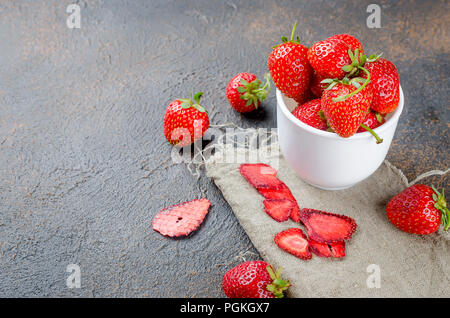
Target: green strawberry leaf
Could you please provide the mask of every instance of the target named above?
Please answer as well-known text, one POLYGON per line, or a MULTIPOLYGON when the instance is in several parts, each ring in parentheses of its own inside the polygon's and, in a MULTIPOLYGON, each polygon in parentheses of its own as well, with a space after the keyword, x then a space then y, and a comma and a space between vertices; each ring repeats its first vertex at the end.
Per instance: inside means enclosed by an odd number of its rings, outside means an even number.
POLYGON ((333 79, 325 79, 323 80, 319 83, 328 84, 326 83, 331 83, 335 80, 333 79))
POLYGON ((245 86, 249 85, 249 82, 241 78, 240 81, 241 84, 245 86))
POLYGON ((351 60, 353 61, 354 60, 354 56, 352 51, 350 47, 348 50, 348 54, 351 60))
POLYGON ((202 106, 198 104, 194 104, 193 107, 199 111, 203 113, 206 112, 206 109, 202 106))
POLYGON ((341 69, 346 72, 350 72, 352 69, 352 65, 346 65, 341 68, 341 69))
POLYGON ((367 57, 363 54, 362 53, 360 60, 360 64, 363 65, 364 65, 367 59, 367 57))
POLYGON ((352 60, 357 60, 359 56, 359 49, 355 49, 354 54, 354 59, 352 60))
POLYGON ((325 90, 331 90, 337 83, 338 82, 334 82, 330 84, 325 90))

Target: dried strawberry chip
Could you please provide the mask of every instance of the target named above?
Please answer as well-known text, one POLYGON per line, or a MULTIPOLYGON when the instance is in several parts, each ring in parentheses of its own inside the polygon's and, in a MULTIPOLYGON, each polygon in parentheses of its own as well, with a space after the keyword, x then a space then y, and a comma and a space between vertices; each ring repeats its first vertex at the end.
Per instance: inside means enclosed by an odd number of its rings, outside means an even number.
POLYGON ((306 260, 311 259, 312 255, 310 249, 308 240, 306 236, 301 229, 297 228, 290 228, 279 233, 275 235, 274 241, 278 247, 291 254, 299 258, 306 260))
POLYGON ((357 227, 355 220, 347 216, 311 209, 302 209, 300 212, 300 219, 306 227, 308 231, 308 237, 313 240, 320 243, 333 243, 339 241, 347 240, 351 238, 357 227))
POLYGON ((313 240, 309 239, 310 248, 313 253, 320 257, 331 257, 332 255, 331 250, 328 244, 324 243, 320 243, 313 240))
POLYGON ((209 200, 204 198, 171 206, 162 210, 155 215, 152 222, 153 229, 163 235, 171 237, 187 236, 194 231, 200 226, 208 212, 208 210, 211 204, 209 200))
POLYGON ((345 255, 345 243, 344 241, 340 241, 333 243, 328 244, 326 243, 320 243, 315 241, 311 239, 309 239, 310 248, 313 253, 320 257, 333 257, 337 258, 344 257, 345 255))
POLYGON ((283 183, 283 186, 279 189, 258 189, 258 192, 262 195, 267 199, 284 199, 292 201, 295 205, 292 210, 291 213, 290 217, 293 221, 297 222, 301 222, 300 221, 299 217, 300 209, 296 200, 287 186, 283 183))
POLYGON ((279 189, 274 189, 262 188, 258 189, 258 192, 267 199, 288 199, 294 201, 295 201, 295 199, 292 194, 288 187, 283 183, 280 187, 279 189))
POLYGON ((301 222, 300 217, 300 211, 301 211, 299 207, 298 208, 298 204, 296 204, 296 206, 294 208, 291 212, 290 218, 295 222, 299 223, 301 222))
MULTIPOLYGON (((288 200, 294 203, 289 216, 294 222, 300 222, 299 213, 300 215, 300 209, 295 198, 287 186, 276 177, 277 171, 271 167, 265 164, 260 163, 258 164, 242 164, 239 169, 241 174, 251 185, 257 189, 260 194, 266 198, 264 205, 270 205, 268 209, 266 206, 266 212, 278 222, 286 221, 285 216, 286 207, 280 211, 274 212, 272 206, 276 202, 265 202, 268 200, 288 200)), ((284 205, 286 206, 289 204, 285 202, 284 205)))
POLYGON ((345 257, 345 242, 343 241, 339 241, 337 242, 328 244, 330 245, 331 251, 333 257, 338 258, 345 257))
POLYGON ((284 183, 279 180, 276 175, 277 171, 270 166, 266 164, 259 163, 257 164, 242 164, 239 169, 242 176, 254 187, 258 189, 279 189, 283 187, 284 183))
POLYGON ((277 222, 283 222, 288 220, 292 210, 293 210, 296 205, 296 203, 290 200, 286 199, 267 199, 263 201, 263 203, 265 208, 265 212, 270 216, 277 222))

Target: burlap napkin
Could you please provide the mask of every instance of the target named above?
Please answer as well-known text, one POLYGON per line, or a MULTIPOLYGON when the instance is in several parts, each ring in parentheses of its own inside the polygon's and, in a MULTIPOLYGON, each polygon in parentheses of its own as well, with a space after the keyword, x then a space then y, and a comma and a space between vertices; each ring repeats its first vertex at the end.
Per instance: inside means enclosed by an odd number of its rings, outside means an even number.
POLYGON ((236 216, 256 248, 264 259, 276 267, 282 266, 284 275, 292 284, 289 293, 289 297, 450 297, 450 239, 448 234, 440 232, 426 236, 413 235, 402 232, 389 223, 385 213, 386 203, 397 193, 405 188, 407 180, 400 171, 386 162, 368 179, 350 189, 338 191, 324 191, 311 186, 302 181, 287 164, 278 151, 277 142, 268 147, 275 151, 259 151, 267 156, 259 156, 258 161, 278 166, 278 177, 288 185, 300 206, 344 214, 353 217, 358 225, 358 229, 346 247, 346 257, 342 259, 322 258, 315 256, 310 261, 303 261, 285 252, 276 246, 273 241, 275 234, 290 227, 303 227, 291 221, 277 223, 264 213, 263 206, 263 197, 245 181, 238 171, 239 164, 232 160, 223 160, 224 156, 228 158, 248 158, 249 151, 243 148, 225 147, 216 151, 206 162, 207 175, 212 178, 232 208, 236 216))

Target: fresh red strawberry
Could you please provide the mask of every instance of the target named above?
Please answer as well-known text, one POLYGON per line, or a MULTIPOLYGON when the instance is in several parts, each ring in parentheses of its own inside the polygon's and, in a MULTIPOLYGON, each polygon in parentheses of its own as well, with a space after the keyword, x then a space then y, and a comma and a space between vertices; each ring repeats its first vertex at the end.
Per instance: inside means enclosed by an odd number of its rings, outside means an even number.
POLYGON ((327 77, 322 75, 320 75, 315 72, 314 72, 311 83, 310 88, 310 89, 315 96, 319 98, 322 96, 323 92, 328 86, 330 84, 326 84, 322 83, 323 80, 327 79, 327 77))
POLYGON ((239 170, 241 174, 251 185, 257 189, 281 189, 285 184, 277 178, 277 171, 270 166, 266 164, 259 163, 257 164, 241 164, 239 170))
POLYGON ((274 241, 278 247, 291 254, 299 258, 306 260, 311 259, 312 255, 309 246, 308 240, 306 236, 301 229, 297 228, 290 228, 279 233, 275 235, 274 241))
POLYGON ((223 278, 222 285, 223 290, 226 296, 230 298, 283 298, 283 292, 291 286, 290 282, 282 280, 280 275, 281 270, 280 269, 275 272, 269 264, 263 261, 249 261, 240 264, 226 272, 223 278))
POLYGON ((290 216, 292 211, 295 207, 297 205, 296 202, 286 199, 265 199, 263 202, 266 213, 276 221, 279 222, 283 222, 288 220, 290 216))
POLYGON ((315 98, 315 96, 312 92, 311 89, 307 89, 305 93, 295 98, 295 101, 300 105, 305 103, 315 98))
POLYGON ((444 192, 440 193, 435 189, 425 185, 418 184, 409 187, 398 194, 388 203, 386 208, 387 216, 391 223, 401 230, 410 233, 415 234, 424 235, 436 232, 442 223, 446 232, 450 226, 450 213, 445 201, 444 192))
MULTIPOLYGON (((371 76, 370 81, 370 85, 373 91, 373 100, 371 105, 371 109, 385 115, 395 110, 399 103, 400 94, 399 89, 399 74, 394 64, 387 60, 382 58, 380 58, 372 62, 365 63, 364 67, 369 71, 371 76)), ((367 74, 361 74, 361 77, 367 78, 367 74)))
POLYGON ((328 244, 326 243, 320 243, 315 241, 311 239, 309 239, 310 248, 313 253, 320 257, 331 257, 340 258, 345 256, 345 243, 344 241, 340 241, 328 244))
MULTIPOLYGON (((378 113, 376 113, 372 111, 370 111, 366 116, 366 117, 363 122, 363 124, 372 129, 374 129, 382 125, 385 121, 385 120, 384 116, 378 113)), ((359 133, 367 131, 367 130, 362 127, 361 127, 356 131, 359 133)))
POLYGON ((359 40, 352 36, 348 34, 339 34, 331 37, 328 39, 338 39, 344 42, 354 51, 357 49, 358 49, 360 53, 364 54, 363 46, 362 45, 359 40))
POLYGON ((254 74, 248 73, 238 73, 228 84, 226 90, 226 96, 231 106, 238 112, 244 113, 252 111, 258 108, 263 100, 265 100, 270 90, 270 83, 268 74, 266 77, 266 82, 264 85, 254 74))
POLYGON ((282 37, 283 44, 276 46, 268 57, 268 67, 273 80, 277 88, 285 95, 298 101, 301 101, 305 99, 305 95, 309 87, 312 75, 312 68, 307 58, 307 54, 308 48, 301 44, 300 43, 298 38, 294 41, 294 35, 297 24, 296 22, 292 31, 290 41, 286 37, 282 37))
POLYGON ((319 111, 321 110, 321 99, 314 99, 302 105, 300 105, 294 110, 292 114, 298 119, 308 125, 321 130, 327 130, 328 126, 326 120, 322 119, 319 115, 319 111))
POLYGON ((350 46, 340 39, 332 39, 330 38, 316 43, 308 50, 307 56, 310 63, 313 68, 318 75, 328 78, 334 78, 341 79, 348 73, 341 68, 345 66, 352 64, 352 60, 348 53, 350 46))
MULTIPOLYGON (((346 138, 354 135, 363 122, 369 110, 372 99, 372 91, 370 86, 361 86, 358 88, 353 85, 339 82, 332 86, 323 93, 321 100, 321 108, 331 128, 340 136, 346 138)), ((372 131, 371 132, 379 143, 383 141, 372 131)))
POLYGON ((209 127, 209 117, 207 111, 199 103, 201 97, 204 93, 200 92, 194 95, 194 99, 195 103, 193 103, 192 99, 178 99, 173 101, 167 108, 164 118, 164 134, 167 140, 172 144, 181 147, 187 146, 191 144, 196 140, 202 138, 205 132, 209 127))
POLYGON ((347 216, 311 209, 301 209, 300 214, 300 220, 306 227, 308 231, 308 237, 313 240, 319 243, 325 243, 330 244, 339 241, 347 240, 351 238, 357 227, 355 220, 347 216))
POLYGON ((204 198, 171 206, 162 210, 155 215, 152 222, 153 229, 163 235, 171 237, 187 236, 194 231, 200 226, 208 212, 208 210, 211 204, 209 200, 204 198))

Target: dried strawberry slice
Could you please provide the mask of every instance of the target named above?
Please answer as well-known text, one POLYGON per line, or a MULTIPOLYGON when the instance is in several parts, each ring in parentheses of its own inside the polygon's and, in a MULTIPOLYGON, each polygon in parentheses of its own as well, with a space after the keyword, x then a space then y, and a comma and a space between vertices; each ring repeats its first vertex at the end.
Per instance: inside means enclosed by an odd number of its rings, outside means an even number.
MULTIPOLYGON (((300 222, 299 213, 300 215, 300 209, 295 198, 287 186, 276 177, 277 171, 266 164, 259 163, 257 164, 242 164, 239 169, 242 176, 254 187, 258 190, 258 192, 268 200, 288 200, 294 203, 289 217, 296 222, 300 222)), ((266 206, 266 212, 279 222, 282 220, 286 221, 285 216, 286 207, 276 213, 272 211, 272 206, 276 202, 266 202, 265 204, 270 205, 268 210, 266 206)), ((285 202, 284 205, 286 206, 289 204, 285 202)))
POLYGON ((288 187, 283 183, 280 187, 279 189, 275 189, 263 188, 258 189, 258 192, 267 199, 288 199, 294 201, 295 201, 295 199, 292 194, 288 187))
POLYGON ((301 209, 299 217, 301 221, 306 227, 308 231, 308 237, 313 240, 320 243, 333 243, 339 241, 347 240, 351 238, 357 227, 355 220, 347 216, 311 209, 301 209))
POLYGON ((241 164, 239 170, 242 176, 254 187, 258 189, 279 189, 283 187, 284 183, 279 180, 276 175, 277 171, 270 166, 266 164, 259 163, 257 164, 241 164))
POLYGON ((153 229, 163 235, 171 237, 187 236, 194 231, 200 226, 208 212, 208 210, 211 205, 210 200, 204 198, 171 206, 162 210, 155 215, 152 222, 153 229))
POLYGON ((297 228, 290 228, 279 233, 275 235, 274 241, 278 247, 291 254, 299 258, 306 260, 311 259, 312 255, 310 249, 308 240, 306 236, 301 229, 297 228))
POLYGON ((328 244, 324 243, 320 243, 313 240, 309 239, 310 248, 313 253, 320 257, 331 257, 332 255, 331 250, 328 244))
POLYGON ((320 243, 315 241, 311 239, 309 239, 310 248, 313 253, 320 257, 333 257, 337 258, 344 257, 345 255, 345 243, 344 241, 340 241, 333 243, 328 244, 326 243, 320 243))
POLYGON ((345 257, 345 242, 343 241, 339 241, 337 242, 328 244, 330 245, 331 251, 333 257, 338 258, 345 257))
POLYGON ((301 222, 300 217, 300 211, 301 211, 299 207, 298 208, 298 204, 296 204, 296 206, 294 208, 291 212, 290 218, 295 222, 299 223, 301 222))
POLYGON ((295 205, 292 210, 291 213, 290 217, 293 221, 297 222, 301 222, 300 221, 299 217, 300 209, 296 200, 287 186, 283 183, 283 186, 279 189, 258 189, 258 192, 262 195, 267 199, 284 199, 292 201, 295 205))
POLYGON ((288 220, 292 210, 296 207, 296 203, 290 200, 286 199, 267 199, 263 201, 263 203, 265 208, 265 212, 270 216, 277 222, 283 222, 288 220))

